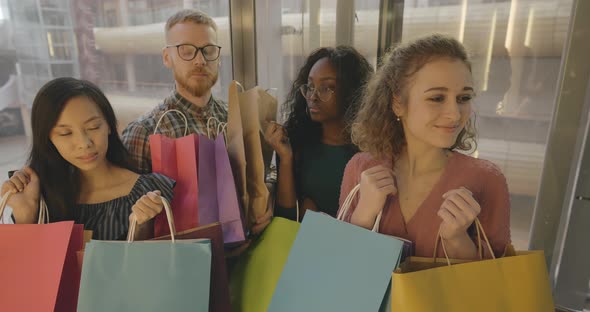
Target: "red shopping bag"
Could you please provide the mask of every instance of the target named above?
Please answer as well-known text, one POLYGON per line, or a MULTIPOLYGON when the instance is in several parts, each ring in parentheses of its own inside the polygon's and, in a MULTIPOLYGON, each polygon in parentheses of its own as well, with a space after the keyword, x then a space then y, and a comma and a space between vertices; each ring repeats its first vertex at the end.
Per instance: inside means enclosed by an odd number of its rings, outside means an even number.
POLYGON ((81 224, 75 224, 73 228, 68 247, 64 264, 64 268, 59 289, 55 311, 76 311, 77 307, 77 302, 81 276, 81 271, 77 263, 77 252, 83 249, 84 239, 84 226, 81 224))
POLYGON ((0 283, 0 306, 2 311, 76 311, 78 291, 80 279, 76 264, 76 252, 82 248, 82 237, 83 229, 81 225, 74 225, 73 220, 48 224, 18 224, 0 225, 0 267, 2 271, 0 283))
MULTIPOLYGON (((175 180, 174 195, 171 205, 177 230, 182 231, 197 227, 199 223, 198 202, 198 152, 199 137, 194 134, 174 139, 159 134, 149 135, 149 140, 151 149, 152 167, 153 172, 163 174, 175 180)), ((165 214, 160 214, 155 218, 154 225, 154 236, 161 236, 169 234, 168 225, 165 214)))

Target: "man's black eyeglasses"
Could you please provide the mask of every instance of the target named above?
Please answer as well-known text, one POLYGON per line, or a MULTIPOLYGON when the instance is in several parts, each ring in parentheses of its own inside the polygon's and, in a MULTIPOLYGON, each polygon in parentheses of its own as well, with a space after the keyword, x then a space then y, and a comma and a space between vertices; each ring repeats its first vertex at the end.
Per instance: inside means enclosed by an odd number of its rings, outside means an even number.
POLYGON ((197 47, 191 44, 180 44, 178 45, 169 45, 165 47, 167 48, 176 47, 178 54, 180 58, 186 61, 192 61, 197 55, 200 50, 203 56, 206 61, 214 61, 219 58, 220 54, 221 47, 216 45, 208 45, 201 47, 197 47))

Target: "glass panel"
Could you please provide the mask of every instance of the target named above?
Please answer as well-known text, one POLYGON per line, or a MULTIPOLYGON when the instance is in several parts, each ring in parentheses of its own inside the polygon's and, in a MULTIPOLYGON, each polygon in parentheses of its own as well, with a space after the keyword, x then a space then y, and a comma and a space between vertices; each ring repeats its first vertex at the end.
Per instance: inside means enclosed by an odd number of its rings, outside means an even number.
POLYGON ((25 24, 40 24, 39 13, 38 15, 37 6, 35 1, 11 1, 8 3, 12 14, 11 19, 17 20, 21 23, 25 24))
POLYGON ((70 24, 70 17, 69 17, 67 12, 63 11, 45 10, 42 11, 43 20, 45 25, 62 26, 69 26, 70 24))
POLYGON ((73 46, 74 44, 71 30, 64 30, 58 29, 60 30, 49 30, 47 33, 48 46, 61 45, 66 45, 73 46))
POLYGON ((55 77, 68 77, 72 76, 73 69, 73 65, 71 64, 52 64, 51 66, 52 76, 55 77))
MULTIPOLYGON (((280 103, 282 103, 306 57, 317 48, 336 45, 337 31, 336 26, 339 1, 333 0, 311 1, 300 0, 282 0, 279 6, 271 3, 257 2, 256 15, 256 21, 265 21, 263 28, 259 24, 257 36, 258 44, 258 80, 268 84, 262 87, 275 89, 280 103), (276 51, 282 51, 280 55, 276 58, 276 51), (280 19, 275 18, 276 14, 280 14, 280 19)), ((343 4, 353 6, 344 8, 354 13, 353 20, 353 35, 351 44, 365 56, 374 65, 376 64, 377 50, 378 17, 379 13, 379 0, 372 0, 366 1, 356 0, 354 1, 340 1, 341 9, 343 4)))
POLYGON ((377 65, 378 37, 378 29, 380 0, 355 0, 355 11, 354 46, 359 52, 365 56, 375 68, 377 65))
POLYGON ((56 0, 40 0, 40 6, 43 8, 58 10, 66 10, 68 9, 68 5, 70 1, 56 0))
POLYGON ((472 54, 473 73, 477 86, 476 111, 479 136, 478 147, 475 156, 493 161, 502 169, 507 178, 511 197, 511 229, 513 242, 517 248, 527 248, 535 200, 538 191, 547 138, 554 107, 555 90, 562 57, 562 50, 571 13, 572 0, 554 1, 513 0, 509 1, 485 1, 479 4, 472 1, 417 1, 405 0, 402 41, 405 42, 430 33, 434 30, 454 36, 463 42, 472 54))

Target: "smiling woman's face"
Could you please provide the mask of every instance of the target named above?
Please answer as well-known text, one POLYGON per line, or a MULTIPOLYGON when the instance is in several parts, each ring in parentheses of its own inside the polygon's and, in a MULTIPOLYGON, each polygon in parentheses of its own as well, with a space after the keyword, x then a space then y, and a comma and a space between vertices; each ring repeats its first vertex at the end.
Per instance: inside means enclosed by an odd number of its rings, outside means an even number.
POLYGON ((472 100, 474 93, 472 75, 467 65, 461 61, 447 58, 439 58, 431 61, 426 64, 409 79, 408 87, 405 91, 405 99, 394 99, 393 109, 395 114, 401 119, 407 143, 411 144, 416 141, 439 148, 448 148, 454 145, 460 132, 465 126, 471 115, 472 109, 472 100))

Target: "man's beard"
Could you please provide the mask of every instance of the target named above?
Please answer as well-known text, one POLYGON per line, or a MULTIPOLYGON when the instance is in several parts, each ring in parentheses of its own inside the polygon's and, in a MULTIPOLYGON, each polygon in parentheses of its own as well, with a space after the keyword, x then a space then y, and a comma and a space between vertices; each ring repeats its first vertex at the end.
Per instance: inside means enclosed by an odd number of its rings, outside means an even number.
POLYGON ((201 69, 196 69, 189 72, 184 79, 180 75, 178 72, 174 71, 174 76, 176 81, 180 87, 188 92, 193 96, 198 97, 204 96, 213 86, 217 81, 218 77, 218 73, 213 73, 205 68, 201 69), (195 73, 206 73, 207 77, 197 80, 197 83, 190 84, 189 81, 195 73))

